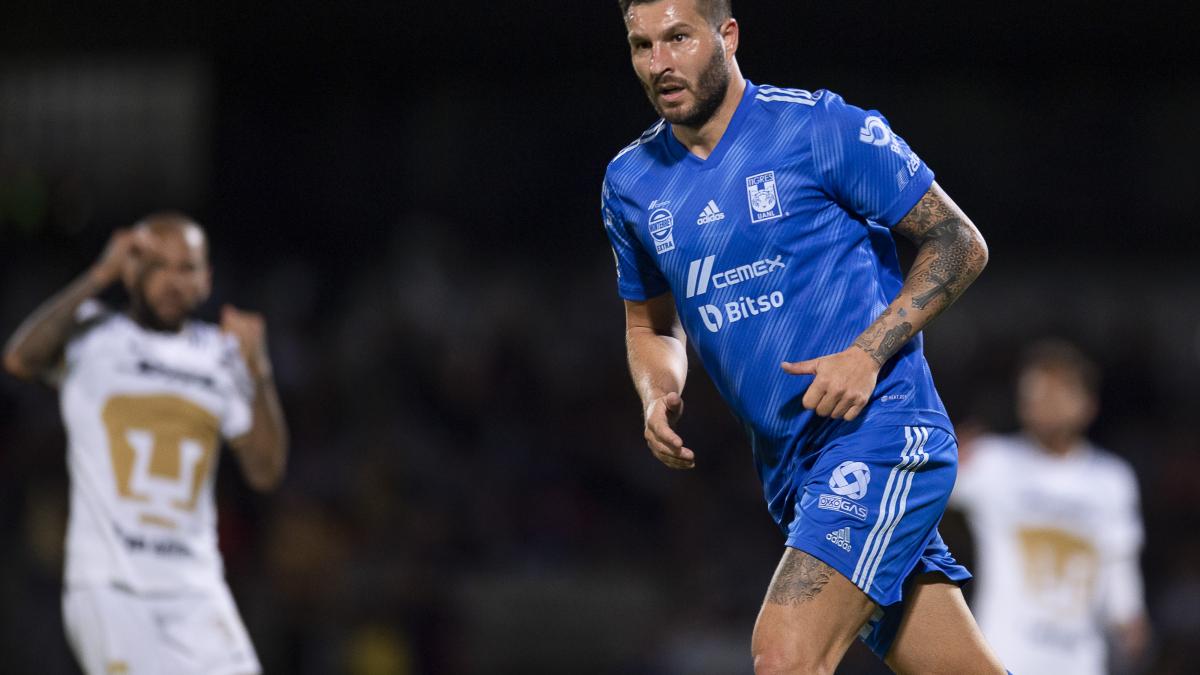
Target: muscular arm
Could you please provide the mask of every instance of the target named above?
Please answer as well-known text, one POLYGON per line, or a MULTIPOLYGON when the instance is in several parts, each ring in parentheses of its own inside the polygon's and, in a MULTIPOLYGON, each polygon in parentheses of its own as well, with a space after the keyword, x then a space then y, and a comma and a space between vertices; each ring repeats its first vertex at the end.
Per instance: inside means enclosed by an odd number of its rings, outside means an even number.
POLYGON ((38 307, 18 328, 5 347, 3 368, 11 374, 22 379, 35 379, 54 367, 62 357, 65 345, 78 326, 76 311, 83 302, 95 296, 119 279, 124 267, 136 258, 139 248, 132 230, 120 229, 112 234, 99 260, 83 275, 38 307))
POLYGON ((41 376, 56 365, 61 359, 66 342, 78 327, 76 313, 80 305, 106 288, 110 284, 93 271, 89 271, 46 301, 24 320, 6 344, 4 354, 4 367, 7 372, 21 379, 32 380, 41 376))
POLYGON ((637 391, 642 400, 644 409, 652 401, 668 393, 681 394, 685 383, 687 367, 686 338, 673 304, 673 299, 669 293, 644 301, 626 301, 626 343, 631 374, 637 391))
POLYGON ((796 363, 784 362, 782 368, 790 374, 815 376, 802 400, 802 405, 822 416, 853 421, 865 408, 875 388, 879 371, 911 338, 954 301, 981 272, 987 261, 987 247, 982 237, 967 217, 935 182, 918 203, 893 229, 917 244, 917 255, 898 295, 877 319, 845 351, 796 363))
POLYGON ((882 314, 855 340, 854 345, 866 352, 882 367, 908 340, 957 299, 982 271, 987 262, 988 254, 986 243, 971 221, 935 182, 916 205, 893 229, 917 244, 917 255, 899 294, 882 314))
POLYGON ((691 468, 694 464, 694 455, 690 449, 684 447, 682 440, 671 427, 682 412, 683 403, 681 396, 687 374, 686 338, 675 309, 672 295, 667 293, 645 301, 626 301, 626 344, 631 375, 636 389, 641 399, 645 420, 644 435, 651 450, 658 459, 671 468, 691 468))
POLYGON ((253 379, 255 388, 252 410, 252 425, 248 432, 229 442, 239 460, 244 478, 253 489, 265 492, 274 489, 282 479, 286 463, 289 439, 283 412, 273 378, 273 368, 267 349, 265 319, 258 313, 239 310, 227 304, 221 311, 221 328, 237 338, 249 373, 253 379))
POLYGON ((289 439, 281 403, 272 376, 268 373, 256 377, 254 402, 252 407, 253 421, 250 431, 230 442, 241 466, 243 475, 250 486, 257 490, 265 492, 276 488, 284 475, 289 439))

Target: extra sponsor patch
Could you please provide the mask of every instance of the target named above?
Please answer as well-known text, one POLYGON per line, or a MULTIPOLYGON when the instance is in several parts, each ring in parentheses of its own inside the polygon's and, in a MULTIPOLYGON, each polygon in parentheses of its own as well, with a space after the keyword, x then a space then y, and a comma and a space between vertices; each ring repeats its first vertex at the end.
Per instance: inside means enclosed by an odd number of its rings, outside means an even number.
POLYGON ((656 253, 660 255, 674 249, 675 245, 673 239, 673 215, 666 207, 670 202, 658 202, 657 200, 651 203, 648 223, 649 231, 655 247, 656 253))

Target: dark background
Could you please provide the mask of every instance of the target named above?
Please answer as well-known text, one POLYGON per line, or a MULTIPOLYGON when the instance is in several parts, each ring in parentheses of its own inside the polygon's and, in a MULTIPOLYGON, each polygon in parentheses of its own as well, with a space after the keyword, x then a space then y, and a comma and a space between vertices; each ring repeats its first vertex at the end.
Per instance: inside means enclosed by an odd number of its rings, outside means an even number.
MULTIPOLYGON (((222 541, 231 585, 268 673, 748 673, 749 629, 783 543, 765 511, 746 442, 700 370, 692 373, 682 434, 700 455, 695 472, 673 474, 643 448, 639 408, 623 363, 622 316, 597 205, 606 161, 654 120, 630 69, 617 2, 352 2, 71 3, 56 1, 0 4, 0 332, 6 335, 41 301, 87 267, 112 231, 157 208, 183 208, 209 227, 218 286, 204 316, 226 301, 265 312, 294 443, 288 477, 277 495, 252 495, 226 460, 218 482, 222 541)), ((989 239, 992 263, 973 289, 928 331, 927 354, 954 420, 1011 430, 1011 371, 1020 348, 1039 335, 1077 340, 1105 367, 1104 407, 1093 437, 1133 462, 1141 480, 1148 537, 1143 563, 1156 642, 1142 672, 1184 672, 1200 658, 1200 500, 1196 496, 1200 362, 1200 287, 1192 260, 1199 212, 1200 76, 1194 67, 1197 27, 1179 4, 1011 3, 773 3, 740 1, 740 65, 753 82, 837 91, 855 104, 883 111, 989 239)), ((58 610, 66 490, 62 434, 52 391, 0 378, 0 671, 18 673, 72 672, 58 610)), ((876 672, 857 647, 843 672, 876 672)), ((950 522, 948 536, 967 559, 970 541, 950 522)))

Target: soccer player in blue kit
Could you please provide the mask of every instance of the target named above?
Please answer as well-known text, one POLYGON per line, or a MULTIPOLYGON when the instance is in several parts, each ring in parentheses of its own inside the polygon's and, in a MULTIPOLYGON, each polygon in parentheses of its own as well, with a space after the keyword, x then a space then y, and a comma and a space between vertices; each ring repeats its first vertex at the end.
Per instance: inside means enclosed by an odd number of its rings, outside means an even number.
POLYGON ((696 457, 675 431, 687 368, 685 339, 691 342, 717 387, 747 429, 770 513, 786 535, 786 545, 754 628, 752 647, 755 673, 832 673, 856 636, 899 673, 1005 673, 965 605, 959 586, 971 575, 952 558, 936 530, 957 474, 957 444, 922 352, 921 330, 963 292, 986 265, 987 248, 975 226, 936 183, 931 171, 877 112, 856 108, 834 93, 756 85, 744 79, 735 59, 740 32, 727 0, 620 0, 635 72, 661 119, 613 159, 605 175, 601 211, 616 257, 619 293, 625 299, 627 348, 633 382, 643 402, 646 440, 655 457, 672 469, 692 468, 696 457), (914 241, 917 257, 906 275, 898 266, 893 233, 914 241))

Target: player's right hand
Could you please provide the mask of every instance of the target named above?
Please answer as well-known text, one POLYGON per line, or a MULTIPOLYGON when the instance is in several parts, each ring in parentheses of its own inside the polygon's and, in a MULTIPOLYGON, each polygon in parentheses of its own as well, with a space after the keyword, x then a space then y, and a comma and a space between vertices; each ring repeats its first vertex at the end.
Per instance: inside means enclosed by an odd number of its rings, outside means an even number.
POLYGON ((90 273, 99 286, 106 287, 121 279, 127 266, 137 258, 140 252, 135 230, 123 228, 114 231, 100 257, 92 267, 90 273))
POLYGON ((665 465, 674 469, 690 469, 695 467, 694 452, 683 445, 683 440, 672 428, 683 412, 683 401, 678 393, 672 392, 651 400, 645 411, 645 425, 644 436, 650 449, 656 458, 665 465))

